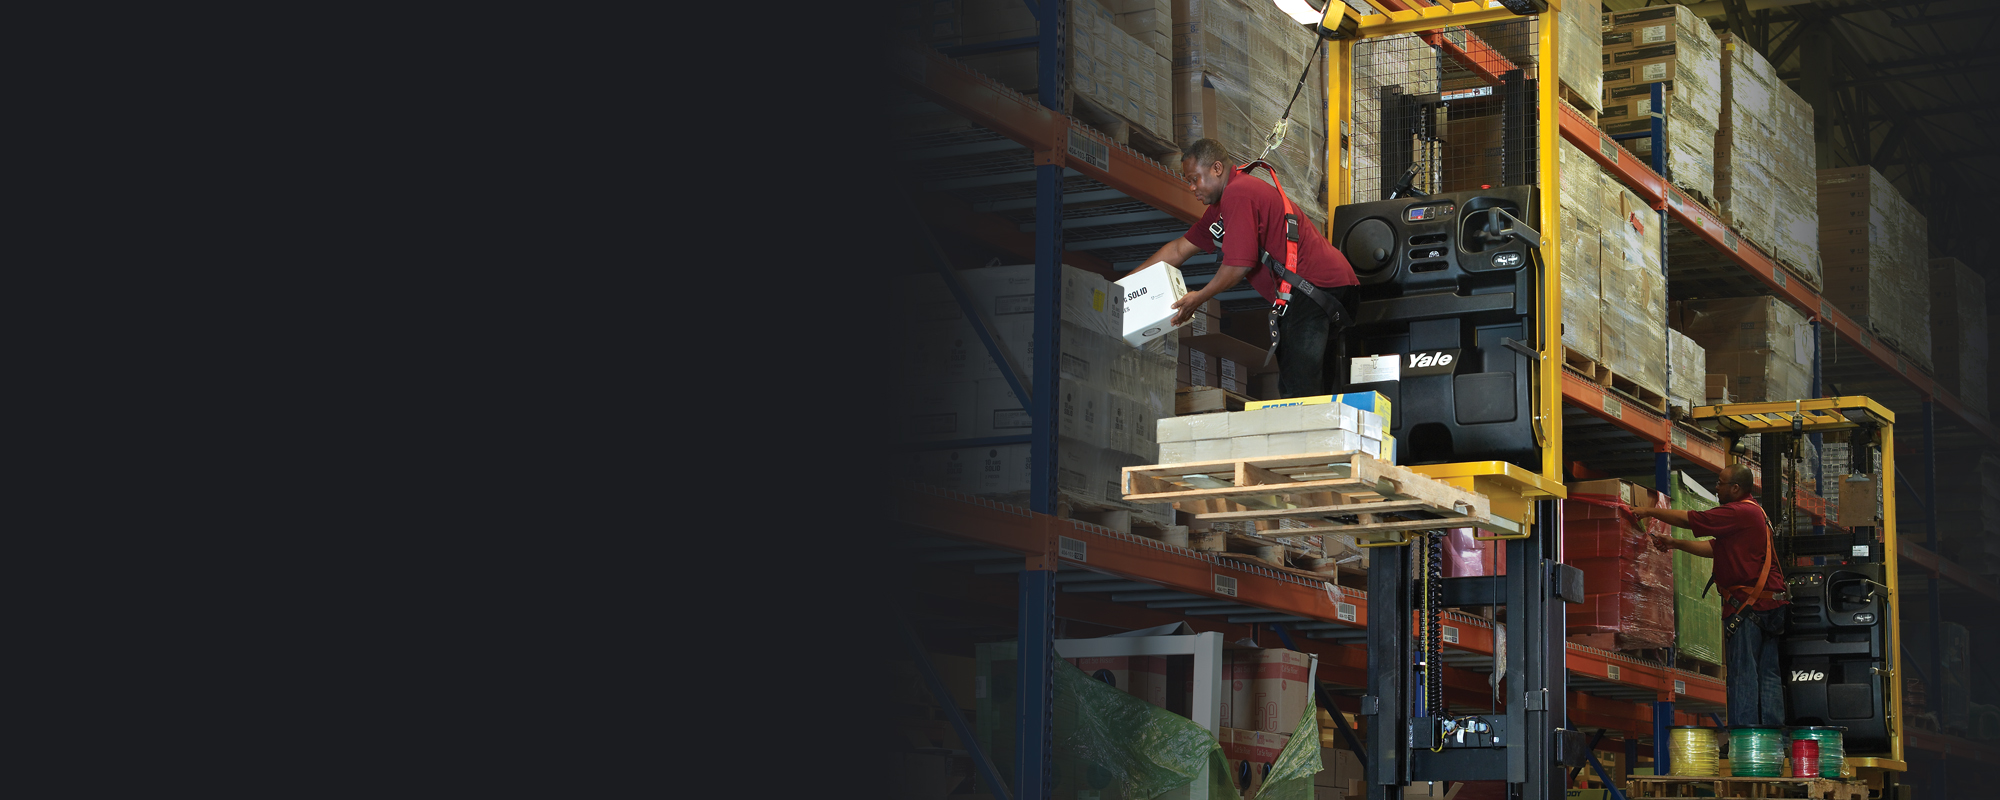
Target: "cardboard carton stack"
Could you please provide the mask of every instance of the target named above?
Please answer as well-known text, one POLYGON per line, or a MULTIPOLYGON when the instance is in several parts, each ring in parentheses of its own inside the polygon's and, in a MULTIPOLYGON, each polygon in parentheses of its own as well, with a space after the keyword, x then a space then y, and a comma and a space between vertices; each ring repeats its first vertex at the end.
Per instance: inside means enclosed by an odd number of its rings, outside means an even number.
POLYGON ((1592 3, 1565 3, 1556 18, 1556 45, 1559 55, 1556 64, 1560 83, 1577 99, 1593 110, 1602 110, 1603 75, 1600 68, 1602 45, 1600 6, 1592 3))
POLYGON ((1988 415, 1988 339, 1985 284, 1981 277, 1956 259, 1944 258, 1930 261, 1930 317, 1935 374, 1939 384, 1977 414, 1988 415))
POLYGON ((1155 424, 1160 464, 1171 464, 1305 454, 1359 451, 1395 464, 1395 439, 1387 433, 1391 423, 1389 400, 1379 393, 1369 392, 1301 399, 1298 405, 1287 401, 1242 411, 1159 418, 1155 424))
POLYGON ((1631 191, 1607 175, 1602 177, 1603 206, 1600 211, 1600 310, 1601 362, 1616 374, 1657 395, 1666 395, 1667 329, 1666 278, 1661 268, 1661 232, 1659 215, 1631 191))
POLYGON ((1605 205, 1603 188, 1605 177, 1595 161, 1564 139, 1558 144, 1560 160, 1559 206, 1561 218, 1561 254, 1563 341, 1565 347, 1594 362, 1602 362, 1600 320, 1602 297, 1600 287, 1600 233, 1605 205))
MULTIPOLYGON (((1827 515, 1830 520, 1849 519, 1880 520, 1884 509, 1880 488, 1881 458, 1879 450, 1875 452, 1869 465, 1853 464, 1851 449, 1844 432, 1826 433, 1822 447, 1823 496, 1827 505, 1827 515), (1841 507, 1859 502, 1865 510, 1843 514, 1841 507), (1872 497, 1874 511, 1871 515, 1865 509, 1869 504, 1864 501, 1872 497), (1863 480, 1849 480, 1857 477, 1863 480)), ((1992 497, 2000 498, 2000 486, 1995 486, 1992 497)), ((1941 469, 1940 475, 1948 474, 1941 469)))
POLYGON ((1172 59, 1172 47, 1173 25, 1171 0, 1113 0, 1109 4, 1115 15, 1115 24, 1159 56, 1168 59, 1172 59))
MULTIPOLYGON (((1666 95, 1666 162, 1675 184, 1709 197, 1715 193, 1715 137, 1721 110, 1720 42, 1706 21, 1684 6, 1670 5, 1605 15, 1602 53, 1604 105, 1599 124, 1606 133, 1617 134, 1650 130, 1650 84, 1661 83, 1666 95)), ((1626 141, 1626 147, 1638 155, 1651 156, 1649 139, 1626 141)))
MULTIPOLYGON (((1255 158, 1263 151, 1267 134, 1282 115, 1316 42, 1313 36, 1270 2, 1240 4, 1231 0, 1173 0, 1172 141, 1184 148, 1202 137, 1219 140, 1238 163, 1255 158)), ((1326 82, 1322 57, 1293 106, 1290 131, 1280 149, 1265 159, 1275 164, 1288 195, 1321 231, 1325 229, 1324 164, 1326 150, 1324 90, 1326 82)))
POLYGON ((1649 534, 1669 532, 1664 522, 1654 519, 1645 520, 1642 528, 1609 504, 1621 503, 1642 507, 1657 507, 1669 503, 1665 495, 1615 479, 1569 484, 1570 499, 1564 501, 1564 542, 1566 562, 1583 570, 1586 601, 1568 606, 1567 631, 1575 642, 1604 649, 1631 650, 1671 647, 1676 636, 1673 567, 1670 555, 1652 545, 1649 534))
POLYGON ((1821 251, 1824 273, 1823 298, 1927 371, 1932 370, 1927 222, 1885 178, 1869 166, 1818 170, 1821 251))
MULTIPOLYGON (((1173 415, 1173 377, 1177 336, 1167 336, 1140 350, 1122 340, 1122 306, 1112 284, 1097 274, 1065 266, 1062 271, 1060 380, 1057 402, 1057 479, 1059 494, 1078 507, 1132 510, 1157 525, 1172 524, 1169 506, 1125 504, 1119 484, 1121 467, 1157 463, 1155 420, 1173 415)), ((904 282, 902 301, 906 331, 899 360, 901 438, 906 441, 941 441, 1026 434, 1032 427, 1029 416, 939 275, 924 272, 904 282)), ((958 491, 1024 502, 1030 473, 1027 444, 922 451, 908 455, 904 477, 958 491)), ((1034 266, 1017 265, 965 270, 956 273, 1026 386, 1032 392, 1034 266)))
POLYGON ((1821 284, 1818 239, 1817 186, 1814 166, 1811 108, 1778 78, 1775 68, 1761 53, 1727 33, 1719 37, 1722 45, 1722 105, 1715 150, 1715 197, 1726 219, 1737 232, 1817 286, 1821 284))
POLYGON ((1323 747, 1321 756, 1322 770, 1314 776, 1314 800, 1360 800, 1366 796, 1363 771, 1359 760, 1345 745, 1336 747, 1323 747))
POLYGON ((1728 389, 1733 402, 1791 401, 1810 397, 1810 373, 1813 354, 1812 331, 1806 318, 1787 303, 1770 296, 1687 301, 1679 304, 1679 330, 1705 350, 1706 372, 1728 375, 1728 389))
POLYGON ((1666 393, 1670 404, 1688 408, 1705 404, 1707 367, 1706 352, 1699 344, 1679 331, 1668 329, 1668 389, 1666 393))
MULTIPOLYGON (((1079 97, 1155 137, 1166 141, 1172 117, 1169 59, 1121 27, 1119 15, 1095 0, 1074 0, 1069 5, 1068 77, 1071 102, 1079 97)), ((958 25, 960 42, 970 44, 1036 36, 1039 24, 1027 6, 1017 0, 964 0, 958 25)), ((1032 49, 968 56, 961 59, 976 70, 1012 88, 1032 95, 1039 85, 1038 51, 1032 49)))
POLYGON ((1254 797, 1262 779, 1296 732, 1311 700, 1311 656, 1295 651, 1283 649, 1225 649, 1224 674, 1230 678, 1223 702, 1222 729, 1217 733, 1232 775, 1242 775, 1244 762, 1253 766, 1248 772, 1251 784, 1243 796, 1254 797))

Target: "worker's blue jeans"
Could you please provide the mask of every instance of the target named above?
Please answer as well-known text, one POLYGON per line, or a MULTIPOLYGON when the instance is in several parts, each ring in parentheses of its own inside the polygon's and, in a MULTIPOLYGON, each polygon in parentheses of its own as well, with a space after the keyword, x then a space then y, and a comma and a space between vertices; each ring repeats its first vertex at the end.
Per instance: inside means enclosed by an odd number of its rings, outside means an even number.
POLYGON ((1744 611, 1733 633, 1727 632, 1728 624, 1725 620, 1725 651, 1727 663, 1727 682, 1728 720, 1731 725, 1756 725, 1781 726, 1785 724, 1785 703, 1779 653, 1779 636, 1772 631, 1783 631, 1786 606, 1782 606, 1766 611, 1744 611))

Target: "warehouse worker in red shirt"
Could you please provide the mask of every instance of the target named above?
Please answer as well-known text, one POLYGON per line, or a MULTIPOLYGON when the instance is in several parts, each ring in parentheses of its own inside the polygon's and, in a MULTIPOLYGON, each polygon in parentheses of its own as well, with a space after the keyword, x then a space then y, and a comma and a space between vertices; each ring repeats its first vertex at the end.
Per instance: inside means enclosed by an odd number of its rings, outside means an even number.
POLYGON ((1278 367, 1280 396, 1286 398, 1330 394, 1345 384, 1335 372, 1339 347, 1328 347, 1350 323, 1357 279, 1346 257, 1324 239, 1309 220, 1293 206, 1295 224, 1288 225, 1286 199, 1273 184, 1236 166, 1226 149, 1214 139, 1200 139, 1187 148, 1181 167, 1191 191, 1209 210, 1183 237, 1172 240, 1140 265, 1140 270, 1160 261, 1178 267, 1198 253, 1221 249, 1220 267, 1212 281, 1176 302, 1175 325, 1186 322, 1204 303, 1249 277, 1251 287, 1274 304, 1269 326, 1278 367))
POLYGON ((1713 537, 1711 541, 1673 539, 1670 535, 1656 535, 1655 544, 1663 549, 1676 549, 1714 560, 1713 581, 1723 589, 1722 601, 1724 620, 1729 722, 1733 725, 1786 725, 1778 641, 1786 627, 1787 599, 1781 567, 1777 561, 1768 517, 1752 496, 1754 476, 1746 466, 1732 465, 1722 471, 1715 490, 1721 505, 1705 512, 1654 508, 1633 509, 1638 516, 1662 519, 1672 526, 1691 529, 1696 537, 1713 537))

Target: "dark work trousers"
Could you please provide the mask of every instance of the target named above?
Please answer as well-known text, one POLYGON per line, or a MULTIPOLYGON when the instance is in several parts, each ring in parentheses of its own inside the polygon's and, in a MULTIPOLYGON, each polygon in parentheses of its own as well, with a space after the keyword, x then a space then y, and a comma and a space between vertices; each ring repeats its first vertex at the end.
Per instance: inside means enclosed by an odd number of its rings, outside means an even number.
MULTIPOLYGON (((1295 291, 1287 311, 1279 320, 1280 340, 1275 359, 1280 369, 1279 392, 1281 398, 1307 397, 1341 392, 1346 383, 1338 368, 1343 349, 1339 340, 1342 331, 1330 330, 1330 321, 1324 309, 1301 292, 1295 291)), ((1350 322, 1354 310, 1356 286, 1348 286, 1326 290, 1346 307, 1350 322)))
MULTIPOLYGON (((1727 666, 1727 705, 1730 725, 1782 726, 1786 724, 1779 642, 1785 625, 1786 606, 1762 611, 1746 610, 1735 620, 1725 620, 1725 646, 1727 666)), ((1733 600, 1724 600, 1726 606, 1734 606, 1733 600)))

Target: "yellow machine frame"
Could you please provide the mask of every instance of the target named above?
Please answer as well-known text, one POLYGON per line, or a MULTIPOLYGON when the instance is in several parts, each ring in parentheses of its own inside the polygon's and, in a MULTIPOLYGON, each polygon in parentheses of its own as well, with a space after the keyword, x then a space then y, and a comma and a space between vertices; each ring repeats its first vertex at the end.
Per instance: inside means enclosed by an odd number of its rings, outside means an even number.
MULTIPOLYGON (((1859 428, 1859 424, 1849 419, 1848 412, 1862 412, 1872 417, 1878 426, 1883 465, 1882 485, 1883 497, 1882 543, 1891 609, 1900 612, 1900 592, 1894 452, 1894 413, 1866 397, 1850 396, 1783 402, 1742 403, 1697 407, 1690 412, 1693 419, 1714 424, 1733 449, 1736 440, 1746 435, 1791 432, 1796 419, 1804 433, 1827 432, 1859 428)), ((1889 725, 1891 748, 1888 757, 1848 757, 1847 762, 1858 770, 1907 771, 1902 733, 1903 701, 1901 676, 1900 614, 1891 614, 1889 653, 1891 695, 1889 725)))
MULTIPOLYGON (((1560 182, 1558 153, 1557 84, 1551 79, 1538 83, 1539 183, 1544 194, 1540 224, 1544 275, 1538 313, 1541 347, 1532 394, 1533 426, 1543 456, 1540 470, 1534 473, 1503 462, 1477 462, 1411 467, 1414 471, 1489 495, 1496 510, 1515 510, 1524 528, 1533 521, 1533 499, 1548 497, 1564 498, 1561 396, 1561 345, 1562 293, 1559 257, 1562 232, 1556 204, 1549 201, 1560 182)), ((1474 2, 1450 2, 1408 10, 1390 10, 1375 0, 1366 1, 1381 14, 1360 17, 1352 35, 1331 41, 1327 64, 1328 132, 1327 174, 1332 207, 1352 203, 1351 100, 1353 46, 1357 41, 1453 26, 1462 26, 1519 18, 1502 7, 1474 2)), ((1556 53, 1554 24, 1537 25, 1538 50, 1544 63, 1556 53)), ((1352 13, 1338 0, 1328 0, 1328 18, 1352 13)), ((1548 15, 1559 11, 1562 0, 1549 0, 1548 15)))

